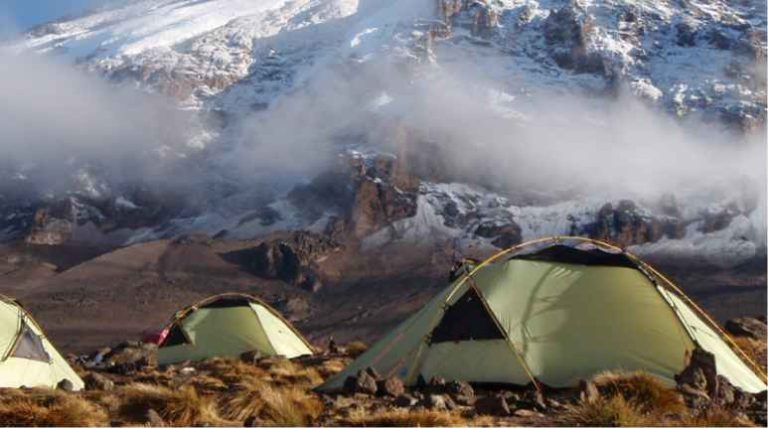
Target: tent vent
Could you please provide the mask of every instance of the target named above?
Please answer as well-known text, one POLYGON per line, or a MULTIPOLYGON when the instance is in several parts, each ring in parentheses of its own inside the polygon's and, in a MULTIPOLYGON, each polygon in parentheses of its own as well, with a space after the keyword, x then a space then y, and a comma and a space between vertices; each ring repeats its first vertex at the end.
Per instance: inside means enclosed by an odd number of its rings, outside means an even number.
POLYGON ((11 356, 17 358, 21 358, 49 363, 51 362, 51 357, 46 351, 43 343, 41 337, 34 332, 28 325, 26 322, 22 321, 22 328, 11 356))
POLYGON ((636 264, 623 253, 616 254, 607 252, 600 249, 582 250, 563 245, 553 245, 533 253, 514 256, 513 259, 540 261, 585 265, 610 266, 636 268, 636 264))
POLYGON ((480 297, 474 289, 470 288, 461 298, 446 310, 441 321, 433 331, 431 337, 431 343, 464 341, 471 340, 486 340, 505 339, 504 335, 494 321, 481 301, 480 297))
POLYGON ((178 323, 174 323, 167 335, 165 339, 160 346, 162 347, 171 346, 177 346, 181 345, 190 344, 190 342, 187 337, 184 333, 181 327, 178 323))
POLYGON ((238 296, 222 296, 203 305, 199 308, 220 308, 243 307, 248 307, 252 301, 246 297, 237 295, 238 296))

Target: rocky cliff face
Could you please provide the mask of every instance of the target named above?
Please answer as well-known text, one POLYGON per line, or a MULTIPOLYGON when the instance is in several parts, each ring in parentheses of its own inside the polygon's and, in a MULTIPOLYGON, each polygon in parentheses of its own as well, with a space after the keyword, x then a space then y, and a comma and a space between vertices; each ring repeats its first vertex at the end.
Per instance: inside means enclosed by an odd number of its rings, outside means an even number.
POLYGON ((297 73, 319 58, 334 56, 333 61, 359 58, 365 54, 388 55, 400 49, 431 50, 431 59, 440 62, 443 48, 466 40, 490 48, 489 54, 511 57, 531 75, 555 74, 564 86, 574 88, 584 83, 579 74, 594 75, 611 87, 620 83, 629 85, 636 95, 681 116, 700 113, 740 130, 752 130, 765 124, 765 79, 763 66, 766 56, 766 8, 762 2, 583 1, 423 0, 416 2, 372 2, 364 7, 351 0, 272 2, 256 5, 229 5, 233 0, 194 4, 183 1, 144 1, 70 20, 46 24, 31 30, 19 48, 69 55, 88 68, 116 81, 136 82, 172 96, 189 105, 216 107, 231 113, 265 103, 301 81, 297 73), (313 37, 300 29, 313 28, 313 37), (225 93, 238 86, 238 93, 225 93))
MULTIPOLYGON (((148 183, 121 183, 103 175, 97 165, 61 192, 34 191, 22 195, 0 191, 0 240, 23 239, 34 245, 100 240, 114 246, 199 231, 223 238, 251 238, 282 230, 306 230, 327 235, 337 242, 352 241, 376 245, 397 241, 444 239, 502 247, 545 234, 580 234, 631 246, 676 243, 674 249, 697 247, 706 239, 754 256, 764 250, 759 204, 731 196, 703 201, 650 199, 637 196, 529 195, 513 183, 490 187, 457 173, 445 159, 440 140, 425 130, 408 129, 420 112, 409 111, 383 129, 394 144, 370 145, 362 132, 393 118, 378 118, 375 110, 391 102, 386 93, 370 90, 356 105, 372 115, 333 136, 332 146, 339 154, 339 162, 320 173, 298 179, 287 191, 257 192, 258 185, 217 168, 217 160, 230 155, 239 119, 275 109, 283 99, 304 89, 333 85, 322 80, 333 69, 356 86, 356 73, 391 62, 406 81, 428 78, 429 72, 463 61, 478 62, 494 87, 518 89, 510 98, 533 99, 539 94, 587 94, 590 99, 609 99, 624 91, 677 119, 699 118, 743 135, 764 128, 766 117, 766 8, 762 2, 688 1, 488 1, 440 0, 356 2, 352 0, 237 2, 233 0, 191 1, 146 0, 35 28, 11 48, 57 55, 113 82, 169 95, 184 107, 205 119, 205 138, 198 138, 201 178, 185 192, 161 192, 148 183)), ((186 158, 188 153, 170 153, 169 157, 186 158)))

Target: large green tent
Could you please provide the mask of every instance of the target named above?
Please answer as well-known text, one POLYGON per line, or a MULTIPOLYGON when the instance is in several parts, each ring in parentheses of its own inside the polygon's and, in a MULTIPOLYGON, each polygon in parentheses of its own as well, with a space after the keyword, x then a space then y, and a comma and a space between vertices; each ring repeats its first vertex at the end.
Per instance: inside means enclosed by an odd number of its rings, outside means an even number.
POLYGON ((62 380, 68 380, 75 391, 83 388, 84 383, 45 336, 40 327, 21 305, 13 299, 0 295, 0 352, 2 356, 0 363, 0 387, 56 387, 62 380))
POLYGON ((158 364, 169 364, 184 361, 201 360, 217 356, 237 356, 250 351, 257 351, 265 355, 280 355, 291 358, 312 353, 311 344, 273 309, 265 303, 251 295, 231 293, 213 296, 177 312, 169 326, 163 332, 158 351, 158 364))
POLYGON ((534 380, 552 387, 569 387, 606 370, 645 371, 673 385, 675 375, 683 370, 693 350, 698 347, 715 354, 717 372, 748 393, 766 390, 765 378, 760 369, 741 352, 708 316, 661 274, 626 251, 602 242, 577 237, 554 237, 530 242, 503 251, 484 261, 456 280, 418 311, 373 346, 344 370, 321 385, 320 390, 329 391, 341 388, 346 378, 367 367, 373 367, 381 374, 398 376, 413 385, 421 375, 425 380, 435 376, 478 383, 526 385, 534 380))

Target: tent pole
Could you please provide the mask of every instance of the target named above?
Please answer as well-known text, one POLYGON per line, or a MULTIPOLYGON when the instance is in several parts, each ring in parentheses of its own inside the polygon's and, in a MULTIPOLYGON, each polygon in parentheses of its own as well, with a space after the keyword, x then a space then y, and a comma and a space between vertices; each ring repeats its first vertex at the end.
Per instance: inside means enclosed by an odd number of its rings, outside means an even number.
POLYGON ((518 360, 527 376, 531 381, 538 392, 542 394, 542 389, 524 358, 520 354, 516 346, 509 336, 508 332, 503 327, 493 311, 488 304, 484 296, 472 278, 470 278, 470 287, 475 291, 489 316, 492 318, 497 327, 503 334, 506 342, 518 360))

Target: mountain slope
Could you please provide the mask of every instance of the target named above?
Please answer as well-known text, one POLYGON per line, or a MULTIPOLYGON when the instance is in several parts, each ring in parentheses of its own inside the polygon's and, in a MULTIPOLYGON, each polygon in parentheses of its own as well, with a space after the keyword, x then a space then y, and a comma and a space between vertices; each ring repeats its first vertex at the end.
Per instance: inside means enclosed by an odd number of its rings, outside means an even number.
MULTIPOLYGON (((765 148, 748 140, 765 125, 765 4, 754 1, 649 1, 421 0, 417 1, 347 0, 144 0, 35 28, 12 46, 16 51, 49 53, 114 82, 172 96, 203 127, 192 134, 182 152, 158 143, 157 152, 174 165, 167 174, 188 185, 162 187, 139 178, 127 181, 85 161, 63 193, 5 194, 0 237, 45 244, 73 240, 112 246, 199 231, 231 238, 249 238, 284 229, 328 230, 341 217, 368 246, 435 235, 487 245, 506 229, 504 243, 555 233, 576 233, 616 240, 628 246, 654 243, 647 251, 687 254, 717 264, 733 266, 764 252, 764 165, 759 156, 765 148), (353 190, 336 203, 312 183, 337 169, 337 157, 357 159, 371 171, 338 180, 338 186, 353 190), (406 185, 370 166, 389 155, 417 181, 406 185), (377 187, 379 208, 362 210, 377 187), (713 152, 701 140, 720 140, 713 152), (363 213, 370 226, 360 227, 363 213)), ((35 172, 10 170, 13 183, 26 183, 35 172)))

